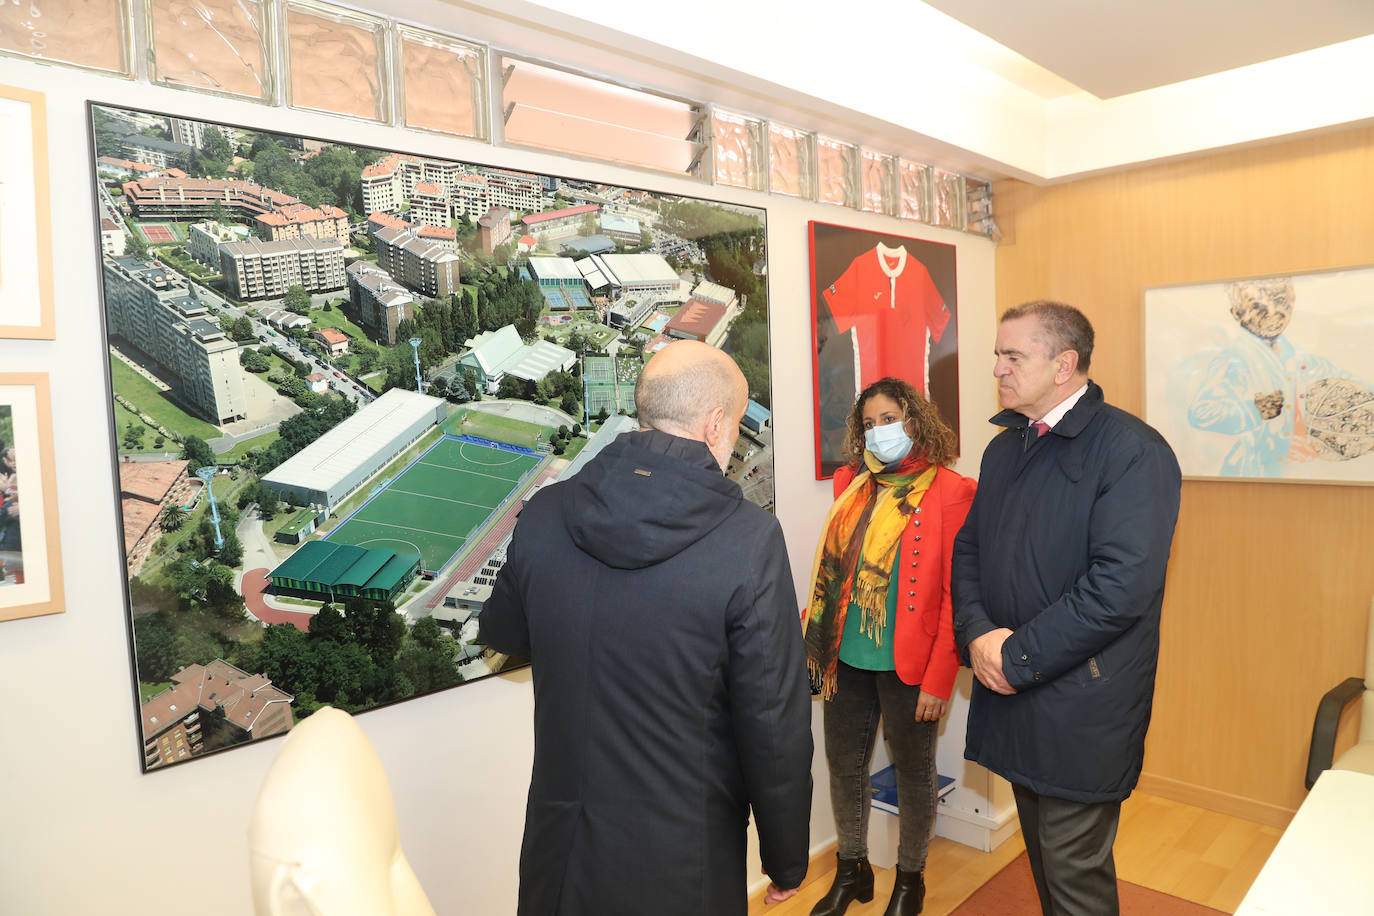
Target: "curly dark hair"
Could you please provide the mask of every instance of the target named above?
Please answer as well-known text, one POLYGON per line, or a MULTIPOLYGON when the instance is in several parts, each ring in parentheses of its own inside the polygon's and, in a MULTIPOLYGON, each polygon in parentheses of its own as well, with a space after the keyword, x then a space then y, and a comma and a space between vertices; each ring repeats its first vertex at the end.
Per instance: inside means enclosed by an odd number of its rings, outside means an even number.
POLYGON ((893 377, 885 377, 867 386, 859 395, 848 417, 844 454, 848 463, 861 463, 866 446, 862 412, 868 400, 880 394, 892 399, 900 406, 905 420, 914 422, 913 451, 933 465, 948 466, 957 456, 957 441, 954 433, 942 418, 937 407, 906 380, 893 377))

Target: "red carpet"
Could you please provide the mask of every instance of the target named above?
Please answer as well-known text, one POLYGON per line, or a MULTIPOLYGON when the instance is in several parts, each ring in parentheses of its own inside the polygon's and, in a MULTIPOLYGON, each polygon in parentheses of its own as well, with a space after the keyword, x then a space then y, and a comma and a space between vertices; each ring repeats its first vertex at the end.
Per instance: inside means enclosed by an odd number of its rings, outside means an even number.
MULTIPOLYGON (((1024 852, 988 881, 952 912, 951 916, 1034 916, 1041 912, 1028 858, 1024 852)), ((1117 879, 1121 913, 1125 916, 1214 916, 1222 911, 1117 879)))

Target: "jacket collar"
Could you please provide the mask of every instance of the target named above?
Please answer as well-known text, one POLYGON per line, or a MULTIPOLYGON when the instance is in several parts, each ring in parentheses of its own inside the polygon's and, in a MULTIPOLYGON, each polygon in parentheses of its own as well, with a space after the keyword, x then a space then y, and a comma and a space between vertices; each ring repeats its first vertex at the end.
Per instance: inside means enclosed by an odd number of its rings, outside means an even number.
MULTIPOLYGON (((1068 438, 1075 438, 1088 424, 1105 403, 1103 390, 1089 379, 1087 390, 1063 418, 1050 429, 1050 433, 1068 438)), ((1014 429, 1025 429, 1030 423, 1029 418, 1015 410, 1007 409, 990 418, 989 422, 1000 427, 1014 429)))

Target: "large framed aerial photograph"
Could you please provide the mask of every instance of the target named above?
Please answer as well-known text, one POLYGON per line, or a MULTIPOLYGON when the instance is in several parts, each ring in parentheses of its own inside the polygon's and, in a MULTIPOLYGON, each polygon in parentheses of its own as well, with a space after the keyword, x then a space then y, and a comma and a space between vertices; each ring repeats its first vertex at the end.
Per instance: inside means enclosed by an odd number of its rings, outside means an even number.
POLYGON ((857 396, 867 385, 889 375, 905 379, 933 401, 952 430, 959 435, 956 248, 952 245, 811 221, 809 228, 813 330, 813 382, 817 479, 828 479, 844 462, 845 423, 857 396))
POLYGON ((540 486, 568 478, 634 421, 633 387, 645 362, 674 339, 700 339, 731 352, 747 375, 751 397, 728 474, 761 506, 774 504, 764 210, 586 181, 98 104, 89 107, 116 465, 143 767, 149 771, 284 732, 325 703, 358 713, 483 678, 520 662, 491 653, 478 640, 478 621, 523 501, 540 486))
POLYGON ((1145 419, 1169 440, 1187 477, 1231 480, 1374 485, 1374 311, 1374 267, 1344 269, 1152 288, 1144 291, 1145 419))
POLYGON ((55 333, 53 306, 51 224, 48 177, 46 111, 43 93, 0 85, 0 135, 7 139, 0 147, 0 338, 54 339, 55 333))
POLYGON ((0 621, 58 613, 65 611, 53 449, 49 380, 46 374, 0 372, 0 621))

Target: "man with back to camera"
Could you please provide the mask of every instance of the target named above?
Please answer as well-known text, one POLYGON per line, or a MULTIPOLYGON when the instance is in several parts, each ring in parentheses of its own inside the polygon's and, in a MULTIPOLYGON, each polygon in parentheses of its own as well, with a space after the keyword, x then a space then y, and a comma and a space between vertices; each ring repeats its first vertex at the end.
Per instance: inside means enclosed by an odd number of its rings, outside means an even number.
POLYGON ((794 587, 782 532, 775 518, 742 498, 740 487, 723 476, 749 395, 743 374, 726 354, 701 342, 678 340, 649 360, 634 390, 640 430, 617 438, 570 480, 544 488, 523 508, 502 570, 480 618, 482 639, 495 650, 532 658, 535 750, 520 868, 520 916, 742 916, 747 910, 745 862, 748 818, 752 807, 771 903, 792 897, 808 869, 812 750, 810 696, 794 587))
POLYGON ((1047 916, 1102 916, 1119 912, 1113 855, 1120 805, 1138 781, 1152 702, 1166 566, 1180 501, 1180 468, 1168 443, 1148 424, 1105 402, 1101 388, 1086 378, 1095 335, 1080 311, 1058 302, 1035 301, 1004 312, 997 332, 995 370, 1002 411, 990 421, 1003 428, 984 451, 976 497, 954 547, 952 574, 956 643, 976 677, 969 713, 965 756, 1010 780, 1042 909, 1047 916))

